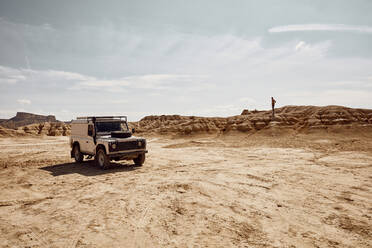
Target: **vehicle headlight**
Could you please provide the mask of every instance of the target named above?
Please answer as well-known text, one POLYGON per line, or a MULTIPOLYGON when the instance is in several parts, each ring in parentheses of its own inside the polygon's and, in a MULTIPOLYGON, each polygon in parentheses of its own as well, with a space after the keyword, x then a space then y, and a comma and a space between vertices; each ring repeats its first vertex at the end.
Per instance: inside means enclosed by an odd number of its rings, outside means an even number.
POLYGON ((114 149, 118 148, 117 147, 116 143, 112 143, 114 144, 111 144, 111 147, 114 149))

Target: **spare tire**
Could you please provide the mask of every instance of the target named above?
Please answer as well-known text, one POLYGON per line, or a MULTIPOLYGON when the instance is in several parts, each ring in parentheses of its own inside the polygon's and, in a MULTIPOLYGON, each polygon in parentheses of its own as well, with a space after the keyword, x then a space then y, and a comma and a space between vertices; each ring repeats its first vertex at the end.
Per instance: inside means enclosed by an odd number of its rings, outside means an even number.
POLYGON ((111 133, 111 137, 116 138, 127 138, 132 136, 132 133, 128 131, 112 131, 111 133))

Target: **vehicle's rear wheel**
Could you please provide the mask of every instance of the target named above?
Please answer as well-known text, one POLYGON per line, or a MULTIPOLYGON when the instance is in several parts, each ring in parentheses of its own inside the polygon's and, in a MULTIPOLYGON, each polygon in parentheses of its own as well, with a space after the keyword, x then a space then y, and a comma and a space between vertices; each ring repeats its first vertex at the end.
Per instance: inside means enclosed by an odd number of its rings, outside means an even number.
POLYGON ((81 154, 79 145, 74 145, 73 149, 73 153, 72 151, 75 160, 78 164, 79 163, 83 162, 83 157, 84 159, 82 152, 81 154))
POLYGON ((133 160, 136 166, 142 166, 145 161, 145 153, 138 155, 138 157, 134 159, 133 160))
POLYGON ((100 148, 97 152, 95 157, 96 163, 101 169, 106 169, 109 165, 110 164, 110 160, 109 158, 106 154, 104 150, 105 149, 100 148))

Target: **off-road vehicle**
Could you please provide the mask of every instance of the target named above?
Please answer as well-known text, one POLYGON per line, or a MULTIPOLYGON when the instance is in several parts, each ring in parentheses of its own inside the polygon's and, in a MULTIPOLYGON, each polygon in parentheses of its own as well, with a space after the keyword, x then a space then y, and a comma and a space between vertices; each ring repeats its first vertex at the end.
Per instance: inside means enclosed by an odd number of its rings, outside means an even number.
POLYGON ((85 155, 88 159, 94 157, 97 165, 104 169, 108 167, 111 160, 133 160, 136 166, 142 166, 145 160, 145 155, 148 151, 146 149, 146 139, 138 137, 132 136, 135 130, 129 131, 127 120, 127 116, 92 116, 90 117, 79 117, 71 122, 71 134, 70 138, 71 156, 78 163, 82 162, 85 155))

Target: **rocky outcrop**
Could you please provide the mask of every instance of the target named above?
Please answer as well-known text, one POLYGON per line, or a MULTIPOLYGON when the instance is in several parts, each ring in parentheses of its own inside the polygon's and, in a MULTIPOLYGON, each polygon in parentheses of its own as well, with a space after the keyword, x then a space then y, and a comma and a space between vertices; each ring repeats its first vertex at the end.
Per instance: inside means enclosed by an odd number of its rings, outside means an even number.
POLYGON ((16 116, 0 123, 1 126, 8 128, 16 129, 19 127, 37 123, 52 122, 57 122, 56 118, 52 115, 46 115, 48 116, 34 114, 30 113, 21 112, 17 112, 16 116))
POLYGON ((55 122, 51 123, 47 122, 43 122, 45 123, 33 124, 22 127, 21 127, 17 130, 22 130, 27 134, 37 135, 58 136, 66 136, 70 135, 71 131, 71 128, 69 124, 67 124, 60 122, 55 122))
POLYGON ((323 107, 311 106, 286 106, 275 110, 275 118, 272 118, 272 111, 252 111, 244 110, 241 115, 224 118, 218 118, 172 115, 150 116, 145 117, 139 121, 131 123, 130 126, 136 128, 137 132, 142 133, 179 134, 218 133, 227 133, 232 131, 243 132, 255 132, 261 130, 284 128, 296 130, 326 129, 330 127, 372 126, 372 110, 366 109, 356 109, 339 106, 327 106, 323 107))
POLYGON ((66 136, 70 135, 71 131, 71 128, 69 124, 67 124, 60 122, 55 122, 51 123, 45 122, 43 123, 33 124, 21 127, 17 129, 11 129, 5 128, 0 126, 0 137, 4 137, 25 136, 34 136, 38 135, 57 136, 66 136))
MULTIPOLYGON (((252 133, 263 130, 293 130, 306 132, 313 130, 328 130, 334 128, 342 128, 346 129, 355 128, 362 131, 361 127, 372 127, 372 110, 366 109, 356 109, 339 106, 327 106, 323 107, 311 106, 286 106, 275 110, 275 116, 273 119, 271 111, 243 111, 242 115, 223 118, 224 117, 202 117, 173 115, 147 116, 137 122, 128 123, 130 128, 135 128, 137 133, 150 134, 163 134, 178 135, 201 134, 227 134, 231 132, 252 133)), ((60 135, 65 136, 70 135, 71 129, 70 125, 62 122, 44 122, 40 123, 27 125, 14 130, 3 128, 0 129, 0 136, 39 135, 59 136, 60 135)))
POLYGON ((19 136, 23 136, 28 135, 26 134, 21 130, 17 130, 5 128, 1 126, 0 127, 0 137, 10 137, 19 136))
POLYGON ((249 110, 248 109, 244 109, 241 114, 242 115, 248 115, 249 114, 249 110))

